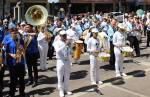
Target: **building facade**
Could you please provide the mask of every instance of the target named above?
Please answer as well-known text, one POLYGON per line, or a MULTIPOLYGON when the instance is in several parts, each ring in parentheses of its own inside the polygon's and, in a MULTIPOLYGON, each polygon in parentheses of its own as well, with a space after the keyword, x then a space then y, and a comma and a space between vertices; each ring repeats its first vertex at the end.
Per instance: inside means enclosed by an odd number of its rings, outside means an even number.
MULTIPOLYGON (((90 12, 101 11, 105 12, 112 11, 119 11, 128 12, 132 10, 138 10, 136 9, 141 8, 145 10, 149 10, 150 8, 150 0, 59 0, 59 3, 53 4, 55 3, 48 3, 48 0, 20 0, 21 2, 20 6, 21 8, 21 16, 23 17, 26 11, 29 7, 33 5, 38 4, 42 5, 46 7, 50 15, 51 14, 52 14, 54 10, 55 14, 56 14, 61 7, 63 7, 67 13, 69 11, 74 14, 81 13, 90 12)), ((1 19, 3 17, 5 13, 13 13, 14 8, 18 0, 0 0, 1 4, 0 2, 0 15, 1 19)))

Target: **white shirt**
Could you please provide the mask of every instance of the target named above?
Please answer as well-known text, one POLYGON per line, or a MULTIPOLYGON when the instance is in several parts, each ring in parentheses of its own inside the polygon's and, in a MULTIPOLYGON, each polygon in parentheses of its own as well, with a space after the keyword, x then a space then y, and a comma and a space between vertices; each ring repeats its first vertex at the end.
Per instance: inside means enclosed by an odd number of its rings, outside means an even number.
POLYGON ((90 39, 91 33, 92 32, 88 32, 85 38, 84 42, 87 44, 88 40, 90 39))
POLYGON ((67 46, 64 41, 60 40, 57 41, 53 44, 56 52, 56 58, 59 59, 63 60, 68 59, 70 58, 71 52, 70 47, 67 46))
POLYGON ((66 32, 68 36, 74 40, 74 41, 79 40, 79 34, 71 29, 68 29, 66 32))
POLYGON ((48 44, 48 41, 45 40, 45 34, 41 32, 39 32, 37 39, 38 43, 42 44, 46 44, 44 43, 48 44))
POLYGON ((100 47, 99 44, 100 46, 99 39, 96 39, 92 37, 88 40, 87 45, 87 51, 90 52, 96 52, 100 51, 100 47))
POLYGON ((125 35, 122 33, 117 31, 117 32, 114 33, 113 38, 113 42, 114 46, 125 46, 125 35))

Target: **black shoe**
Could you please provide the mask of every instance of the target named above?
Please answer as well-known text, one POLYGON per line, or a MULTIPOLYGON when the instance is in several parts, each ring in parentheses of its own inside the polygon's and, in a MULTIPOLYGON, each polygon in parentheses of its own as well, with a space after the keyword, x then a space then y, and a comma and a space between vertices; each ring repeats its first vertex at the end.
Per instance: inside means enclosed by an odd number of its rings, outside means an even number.
POLYGON ((39 83, 35 82, 32 84, 32 87, 36 87, 38 84, 39 83))
POLYGON ((33 84, 33 81, 27 81, 29 82, 25 85, 28 86, 33 84))

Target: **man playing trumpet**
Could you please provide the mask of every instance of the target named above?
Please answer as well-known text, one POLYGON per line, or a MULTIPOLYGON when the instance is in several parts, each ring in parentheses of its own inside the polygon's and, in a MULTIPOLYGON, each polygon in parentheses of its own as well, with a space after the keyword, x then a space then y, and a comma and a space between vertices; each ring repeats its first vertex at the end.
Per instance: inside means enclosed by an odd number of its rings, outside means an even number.
POLYGON ((51 36, 49 32, 46 32, 44 31, 45 27, 43 26, 41 26, 40 31, 37 38, 38 43, 38 47, 40 55, 40 69, 43 70, 47 70, 48 66, 47 68, 47 62, 46 64, 47 60, 48 46, 48 44, 50 41, 50 39, 52 35, 51 36))

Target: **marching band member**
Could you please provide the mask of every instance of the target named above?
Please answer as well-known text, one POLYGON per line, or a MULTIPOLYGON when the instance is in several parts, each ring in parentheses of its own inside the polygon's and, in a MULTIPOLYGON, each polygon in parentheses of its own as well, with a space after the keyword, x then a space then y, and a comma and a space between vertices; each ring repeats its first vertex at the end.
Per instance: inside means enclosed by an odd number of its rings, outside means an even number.
POLYGON ((94 27, 91 31, 92 33, 92 37, 88 40, 87 45, 87 50, 90 54, 90 72, 91 80, 91 84, 94 85, 98 83, 99 84, 104 84, 102 83, 104 82, 100 81, 99 76, 99 70, 97 57, 99 52, 100 52, 99 41, 97 37, 99 31, 95 28, 94 27))
MULTIPOLYGON (((26 33, 32 37, 33 38, 29 38, 25 54, 27 55, 25 55, 26 57, 26 61, 28 69, 29 80, 27 84, 28 85, 34 84, 33 85, 33 87, 37 85, 38 79, 38 73, 37 66, 38 52, 37 38, 36 33, 33 32, 33 30, 32 25, 28 24, 25 26, 26 31, 25 29, 25 32, 28 32, 26 33), (32 71, 34 73, 34 77, 32 73, 32 71)), ((26 38, 28 38, 27 36, 26 38)))
MULTIPOLYGON (((71 45, 73 49, 73 44, 75 44, 75 41, 79 40, 80 35, 78 35, 80 34, 76 32, 76 25, 74 24, 72 24, 70 29, 67 30, 66 33, 68 37, 72 40, 72 44, 71 42, 72 45, 71 45)), ((79 63, 78 64, 80 63, 79 59, 74 59, 75 63, 79 63)), ((75 49, 76 49, 76 48, 75 47, 75 49)))
POLYGON ((47 64, 47 58, 48 48, 48 44, 50 40, 50 33, 49 32, 45 32, 44 29, 46 27, 42 26, 41 25, 40 31, 37 38, 38 43, 38 47, 40 55, 40 69, 43 70, 47 70, 48 69, 47 64))
POLYGON ((74 41, 79 40, 80 35, 78 35, 80 34, 76 32, 76 25, 75 24, 71 24, 71 28, 66 31, 67 35, 68 36, 74 40, 74 41))
POLYGON ((54 40, 54 36, 53 33, 56 26, 55 27, 53 17, 48 17, 47 22, 47 31, 52 35, 49 43, 48 54, 49 59, 52 60, 52 59, 54 55, 54 47, 52 45, 54 40))
POLYGON ((57 28, 55 29, 56 35, 54 39, 54 41, 52 45, 55 46, 53 44, 57 41, 61 39, 60 34, 59 35, 60 31, 64 30, 61 28, 57 28))
POLYGON ((19 78, 19 87, 20 85, 19 90, 20 96, 23 97, 25 96, 24 89, 25 91, 25 82, 24 78, 25 72, 25 66, 24 61, 25 61, 23 57, 24 55, 23 40, 19 39, 17 34, 18 34, 15 26, 10 24, 8 25, 10 26, 8 26, 10 34, 5 37, 3 41, 3 45, 4 44, 6 48, 5 47, 6 51, 6 64, 8 68, 10 75, 10 92, 9 92, 11 97, 15 97, 15 93, 17 82, 19 78))
POLYGON ((140 56, 140 52, 139 43, 136 32, 137 29, 134 23, 133 18, 134 17, 130 17, 128 22, 127 23, 127 28, 128 34, 127 41, 128 39, 130 43, 130 47, 134 48, 132 47, 134 47, 136 55, 138 58, 140 56))
POLYGON ((146 29, 147 39, 147 47, 149 47, 150 37, 150 14, 147 19, 146 23, 145 27, 146 25, 146 29))
POLYGON ((123 74, 123 65, 122 67, 123 63, 123 57, 121 53, 121 48, 125 46, 126 41, 125 40, 126 36, 125 38, 125 25, 124 27, 123 23, 119 23, 118 26, 118 31, 115 32, 113 36, 113 43, 114 47, 115 59, 115 65, 116 77, 127 76, 124 72, 123 74))
POLYGON ((115 66, 113 65, 115 65, 115 61, 114 48, 113 41, 112 43, 113 38, 113 34, 114 34, 116 30, 116 26, 117 20, 116 19, 112 19, 110 25, 108 25, 108 29, 107 32, 109 39, 108 37, 110 44, 110 59, 109 63, 111 67, 112 65, 113 70, 115 66))
POLYGON ((2 43, 4 36, 4 30, 2 26, 2 20, 0 20, 0 84, 1 82, 0 87, 0 97, 4 97, 2 96, 3 84, 3 79, 4 75, 5 67, 3 63, 3 56, 2 43))
POLYGON ((69 87, 68 89, 69 85, 70 71, 71 67, 70 69, 70 64, 71 64, 69 55, 72 53, 70 53, 71 51, 70 44, 71 44, 67 39, 66 33, 64 30, 60 31, 60 37, 62 38, 54 43, 54 47, 56 52, 57 63, 56 68, 57 66, 57 71, 58 85, 59 93, 60 97, 64 97, 64 95, 65 91, 69 96, 70 94, 71 96, 72 92, 69 92, 69 87))

